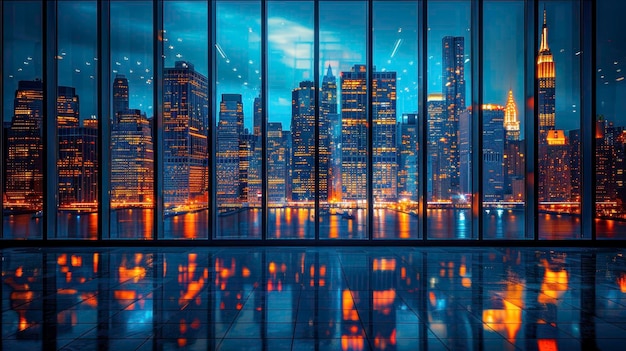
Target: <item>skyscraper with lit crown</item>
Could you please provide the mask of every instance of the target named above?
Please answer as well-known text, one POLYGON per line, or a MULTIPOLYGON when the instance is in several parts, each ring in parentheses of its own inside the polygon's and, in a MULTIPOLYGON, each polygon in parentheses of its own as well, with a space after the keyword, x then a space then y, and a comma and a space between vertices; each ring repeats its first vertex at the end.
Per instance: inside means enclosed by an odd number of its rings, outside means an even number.
POLYGON ((506 135, 506 140, 520 140, 520 123, 517 114, 517 107, 513 95, 513 91, 509 90, 506 104, 504 110, 504 127, 506 135))
POLYGON ((544 8, 543 17, 543 25, 542 30, 541 45, 538 53, 537 64, 538 103, 538 126, 540 131, 551 130, 555 129, 555 86, 556 78, 555 63, 551 52, 548 45, 547 11, 544 8))

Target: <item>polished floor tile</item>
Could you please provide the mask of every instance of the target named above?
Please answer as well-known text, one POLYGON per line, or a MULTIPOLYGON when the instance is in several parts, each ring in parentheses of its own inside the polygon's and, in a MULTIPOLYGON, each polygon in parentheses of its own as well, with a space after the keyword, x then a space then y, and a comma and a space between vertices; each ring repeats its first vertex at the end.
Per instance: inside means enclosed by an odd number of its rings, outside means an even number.
POLYGON ((357 350, 622 350, 626 339, 626 257, 623 249, 485 248, 380 248, 341 247, 333 248, 245 248, 6 249, 0 251, 2 274, 2 314, 0 350, 81 350, 102 349, 127 350, 357 350))

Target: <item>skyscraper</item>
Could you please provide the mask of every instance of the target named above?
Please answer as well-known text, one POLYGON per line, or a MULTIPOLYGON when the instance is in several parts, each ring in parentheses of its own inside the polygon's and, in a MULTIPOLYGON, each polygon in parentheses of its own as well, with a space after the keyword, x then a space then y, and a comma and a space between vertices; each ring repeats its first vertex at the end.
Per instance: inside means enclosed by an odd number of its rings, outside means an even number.
POLYGON ((313 82, 309 81, 305 81, 300 83, 298 88, 294 89, 292 93, 291 148, 291 200, 296 201, 314 201, 315 197, 315 112, 316 105, 315 100, 315 86, 313 82))
POLYGON ((326 74, 323 78, 320 94, 319 133, 319 200, 323 203, 333 199, 338 200, 340 195, 339 187, 333 185, 340 184, 340 171, 337 167, 333 167, 333 163, 338 161, 341 157, 332 157, 339 145, 338 134, 333 131, 340 124, 337 112, 337 81, 329 64, 326 74))
POLYGON ((517 114, 517 107, 513 95, 513 91, 509 89, 507 100, 505 107, 504 126, 505 131, 507 140, 520 140, 520 123, 517 114))
POLYGON ((113 108, 112 115, 115 116, 119 112, 129 109, 129 86, 127 78, 123 75, 117 74, 113 82, 113 108))
POLYGON ((552 54, 548 45, 547 13, 544 8, 544 14, 541 43, 537 59, 538 117, 539 138, 538 143, 538 198, 539 202, 566 201, 571 200, 571 173, 570 169, 568 140, 564 131, 555 129, 555 92, 556 72, 552 54))
POLYGON ((504 199, 504 156, 505 131, 503 127, 506 109, 497 105, 488 104, 483 106, 483 148, 482 152, 483 172, 483 201, 500 201, 504 199))
POLYGON ((447 189, 443 186, 448 184, 444 166, 444 160, 446 148, 446 141, 444 133, 445 100, 442 94, 429 94, 427 100, 428 124, 428 159, 427 176, 429 180, 427 188, 428 197, 428 201, 438 201, 446 199, 448 194, 447 189))
POLYGON ((464 37, 459 37, 447 36, 442 39, 442 82, 446 113, 444 117, 443 131, 444 155, 444 170, 445 178, 442 177, 442 188, 444 192, 444 197, 450 199, 460 191, 459 172, 460 160, 458 141, 459 125, 459 118, 461 114, 465 109, 464 48, 464 37))
POLYGON ((10 211, 37 211, 42 209, 43 203, 43 152, 42 129, 43 107, 43 83, 39 80, 33 81, 19 81, 14 100, 14 113, 10 127, 7 131, 7 150, 4 208, 10 211))
POLYGON ((374 72, 373 76, 372 99, 373 138, 372 142, 373 154, 373 194, 376 201, 396 201, 398 197, 397 192, 397 186, 398 164, 397 160, 396 99, 396 72, 374 72))
POLYGON ((517 107, 514 99, 512 89, 508 94, 507 101, 505 107, 504 130, 505 134, 504 153, 504 193, 507 200, 514 201, 523 201, 525 192, 524 175, 525 171, 524 166, 525 162, 524 157, 523 140, 520 140, 520 123, 517 114, 517 107))
POLYGON ((342 150, 341 167, 342 201, 364 200, 366 196, 367 158, 367 77, 365 65, 355 65, 350 71, 341 73, 341 120, 342 125, 341 136, 341 144, 342 150))
MULTIPOLYGON (((364 200, 366 195, 367 147, 367 76, 365 65, 355 65, 350 72, 341 72, 342 136, 342 165, 341 169, 342 185, 342 200, 364 200)), ((397 197, 396 110, 396 72, 373 72, 373 97, 372 112, 373 138, 372 142, 373 156, 373 194, 378 201, 395 201, 397 197)))
POLYGON ((261 204, 261 195, 262 191, 261 186, 261 177, 262 173, 261 166, 262 165, 261 158, 262 145, 261 138, 262 110, 260 97, 254 98, 253 109, 253 133, 250 147, 251 151, 248 173, 248 196, 247 200, 249 205, 257 206, 261 204))
POLYGON ((152 132, 151 131, 150 122, 139 109, 128 109, 122 111, 118 111, 114 121, 111 133, 111 207, 152 207, 154 182, 153 169, 154 160, 152 132))
POLYGON ((239 172, 240 166, 240 158, 239 154, 240 142, 240 137, 243 132, 243 108, 242 99, 240 94, 222 94, 217 132, 216 169, 217 190, 216 193, 219 206, 240 206, 239 172))
POLYGON ((400 142, 398 148, 399 148, 398 171, 398 194, 399 198, 414 201, 418 201, 417 183, 418 179, 418 145, 417 141, 418 133, 418 115, 414 113, 409 114, 403 114, 401 122, 398 124, 399 128, 399 138, 400 142))
POLYGON ((164 68, 163 124, 164 130, 163 134, 164 170, 164 202, 166 207, 185 205, 195 207, 206 207, 208 203, 208 131, 208 85, 207 78, 195 70, 193 64, 183 61, 177 61, 174 68, 164 68))
POLYGON ((286 167, 287 163, 286 139, 282 129, 282 123, 276 122, 268 122, 267 127, 267 177, 268 197, 267 201, 272 205, 283 205, 286 200, 286 187, 287 171, 286 167))

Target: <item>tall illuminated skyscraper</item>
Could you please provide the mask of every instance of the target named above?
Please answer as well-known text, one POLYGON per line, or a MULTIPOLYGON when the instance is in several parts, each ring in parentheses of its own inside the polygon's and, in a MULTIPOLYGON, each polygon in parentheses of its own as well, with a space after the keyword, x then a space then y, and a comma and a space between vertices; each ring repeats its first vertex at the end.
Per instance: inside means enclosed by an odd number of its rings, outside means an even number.
POLYGON ((268 202, 272 205, 282 205, 286 202, 287 159, 288 155, 286 149, 286 139, 282 129, 282 123, 276 122, 267 122, 267 172, 268 202))
POLYGON ((464 67, 465 62, 464 51, 464 37, 459 37, 447 36, 442 39, 442 82, 446 113, 444 119, 443 129, 444 157, 441 161, 444 162, 444 173, 446 178, 441 178, 443 191, 448 193, 443 196, 449 199, 460 191, 460 183, 459 176, 460 160, 458 132, 459 132, 459 118, 461 114, 465 109, 465 90, 464 67))
POLYGON ((508 93, 507 101, 505 106, 504 129, 505 134, 504 153, 504 193, 507 200, 512 201, 523 201, 525 192, 524 175, 525 171, 524 166, 525 162, 524 157, 523 140, 520 140, 520 125, 516 103, 515 103, 512 90, 508 93))
POLYGON ((398 124, 399 128, 399 138, 400 142, 398 146, 399 161, 398 174, 398 194, 399 198, 415 201, 418 201, 417 183, 418 169, 418 145, 417 141, 418 135, 418 116, 415 112, 410 114, 403 114, 401 122, 398 124))
POLYGON ((177 60, 174 67, 164 69, 163 123, 164 129, 163 135, 164 171, 164 201, 166 208, 181 205, 192 205, 196 207, 206 207, 208 203, 208 131, 208 85, 207 78, 196 71, 191 63, 177 60))
POLYGON ((367 77, 365 65, 355 65, 350 71, 341 73, 341 115, 342 125, 341 136, 342 158, 341 170, 342 200, 347 201, 362 200, 366 199, 367 155, 367 77))
POLYGON ((250 143, 251 154, 250 156, 248 174, 248 195, 247 200, 249 205, 254 206, 260 205, 262 200, 261 179, 262 175, 261 168, 262 163, 261 156, 262 147, 261 136, 262 112, 261 101, 260 97, 254 98, 253 109, 253 130, 252 139, 250 143))
POLYGON ((4 195, 4 208, 9 211, 37 211, 42 209, 43 203, 43 152, 42 129, 43 107, 43 85, 41 80, 33 81, 19 81, 14 100, 14 114, 7 132, 7 148, 6 173, 4 195))
POLYGON ((520 140, 520 123, 517 114, 517 107, 513 95, 513 91, 509 90, 504 112, 505 112, 504 119, 504 127, 506 135, 506 140, 520 140))
POLYGON ((541 44, 537 58, 538 118, 539 137, 538 144, 538 201, 543 202, 552 202, 569 201, 571 197, 571 173, 570 169, 568 140, 564 131, 555 129, 555 92, 556 72, 552 54, 548 45, 547 13, 544 8, 544 18, 543 22, 541 44))
POLYGON ((373 77, 372 107, 373 131, 373 138, 372 142, 373 154, 373 194, 376 201, 396 201, 398 197, 397 190, 397 177, 398 173, 397 150, 397 133, 396 126, 397 122, 396 113, 396 72, 374 72, 373 77))
POLYGON ((427 101, 428 123, 428 159, 427 176, 429 180, 427 188, 428 197, 428 201, 438 201, 447 199, 448 190, 444 188, 444 184, 448 184, 444 166, 444 160, 446 148, 446 139, 444 138, 445 100, 442 94, 429 94, 427 101))
POLYGON ((541 44, 538 54, 537 63, 538 104, 538 126, 540 131, 552 130, 555 129, 555 88, 556 76, 555 65, 552 54, 549 48, 548 43, 547 12, 544 8, 543 16, 544 14, 542 31, 541 44))
POLYGON ((320 202, 326 202, 334 199, 339 201, 340 197, 340 171, 339 167, 333 167, 333 162, 339 162, 340 157, 333 157, 333 153, 337 153, 337 149, 340 142, 334 130, 340 124, 337 112, 337 81, 329 64, 326 74, 323 78, 320 93, 319 134, 319 194, 320 202))
POLYGON ((118 111, 115 117, 111 133, 111 199, 112 207, 153 207, 154 176, 153 174, 154 154, 153 142, 150 122, 145 115, 139 109, 128 109, 122 111, 118 111))
POLYGON ((504 199, 504 157, 505 131, 503 127, 506 111, 506 109, 498 105, 487 104, 483 106, 483 148, 482 152, 483 172, 483 201, 500 201, 504 199))
MULTIPOLYGON (((366 195, 367 147, 367 76, 365 65, 355 65, 350 72, 342 72, 341 76, 342 132, 342 165, 341 169, 342 183, 342 200, 364 200, 366 195)), ((397 199, 397 165, 396 124, 396 72, 373 72, 373 102, 372 106, 373 138, 372 142, 373 156, 373 194, 378 201, 393 201, 397 199)))
POLYGON ((217 130, 216 170, 217 190, 217 198, 219 206, 231 206, 240 205, 239 176, 240 160, 239 151, 240 137, 243 132, 243 106, 241 94, 222 94, 222 99, 220 106, 219 120, 217 130))
POLYGON ((316 106, 315 99, 315 86, 313 82, 309 81, 299 83, 299 87, 292 91, 291 149, 291 200, 296 201, 315 201, 315 110, 316 106))

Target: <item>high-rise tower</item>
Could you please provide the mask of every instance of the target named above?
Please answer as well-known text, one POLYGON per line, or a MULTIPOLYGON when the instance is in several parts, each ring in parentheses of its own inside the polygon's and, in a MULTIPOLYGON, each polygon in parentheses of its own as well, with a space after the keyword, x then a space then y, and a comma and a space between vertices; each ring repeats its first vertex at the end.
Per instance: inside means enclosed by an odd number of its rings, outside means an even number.
POLYGON ((538 103, 538 126, 540 131, 551 130, 555 129, 555 84, 556 78, 555 69, 555 65, 552 54, 549 48, 548 43, 547 14, 544 8, 543 17, 543 25, 542 30, 541 45, 538 53, 537 64, 538 103))
POLYGON ((520 140, 520 123, 517 116, 517 108, 514 99, 512 90, 509 90, 507 101, 505 107, 504 114, 504 127, 506 134, 506 140, 520 140))
POLYGON ((333 199, 339 200, 340 192, 338 188, 340 174, 339 167, 333 167, 334 163, 339 161, 340 157, 333 157, 337 150, 339 142, 338 135, 334 131, 340 123, 337 112, 337 81, 329 64, 326 75, 323 78, 320 93, 319 134, 319 200, 323 203, 333 199))
POLYGON ((315 197, 315 86, 313 82, 309 81, 299 83, 299 87, 292 91, 292 110, 291 133, 292 138, 291 153, 291 166, 292 174, 291 178, 292 186, 292 201, 314 201, 315 197))
POLYGON ((239 149, 240 137, 243 132, 243 109, 242 98, 240 94, 223 94, 220 105, 219 120, 217 131, 216 174, 217 184, 217 197, 219 206, 232 206, 239 203, 239 168, 240 164, 239 149))
POLYGON ((464 37, 459 37, 447 36, 442 39, 442 82, 446 113, 444 117, 443 133, 444 151, 444 172, 447 178, 443 178, 442 186, 447 193, 445 197, 450 198, 459 192, 460 188, 459 170, 460 166, 460 158, 458 141, 459 125, 459 118, 461 114, 465 109, 465 90, 464 67, 465 62, 464 51, 464 37))
POLYGON ((169 207, 194 203, 198 206, 206 206, 208 202, 208 160, 207 156, 208 100, 208 82, 206 77, 196 71, 191 63, 178 60, 173 68, 164 68, 164 93, 163 102, 164 148, 164 204, 169 207))
POLYGON ((112 115, 114 116, 118 113, 125 110, 129 109, 129 86, 127 78, 123 75, 117 74, 113 82, 113 108, 112 115))

